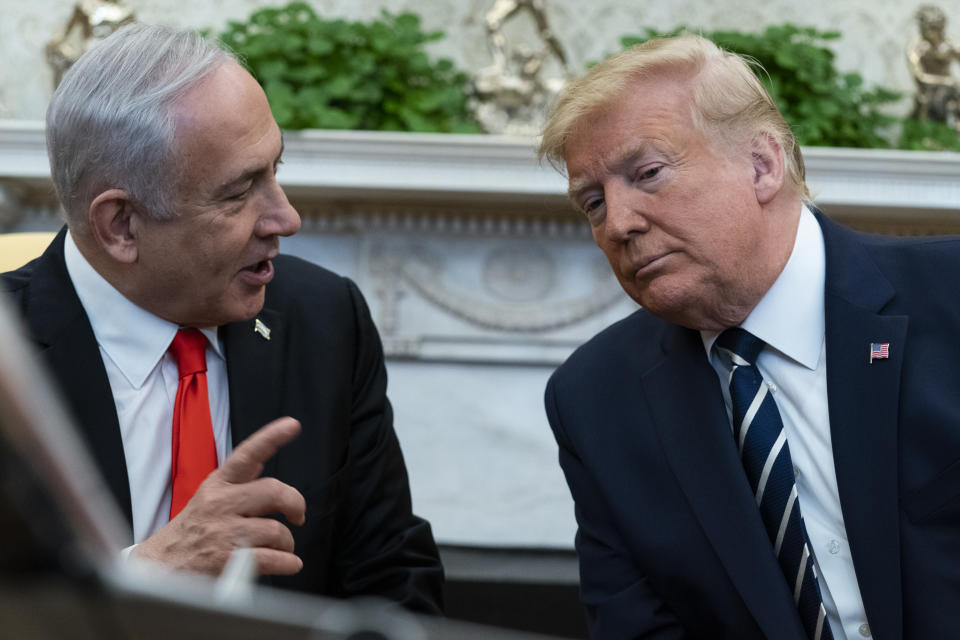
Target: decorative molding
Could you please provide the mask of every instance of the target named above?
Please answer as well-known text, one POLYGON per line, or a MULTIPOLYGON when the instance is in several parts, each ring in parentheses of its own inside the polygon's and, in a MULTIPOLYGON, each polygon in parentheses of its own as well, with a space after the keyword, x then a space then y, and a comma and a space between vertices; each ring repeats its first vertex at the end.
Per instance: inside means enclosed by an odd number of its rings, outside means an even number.
POLYGON ((309 131, 285 132, 285 163, 280 175, 283 186, 295 195, 306 189, 316 193, 362 194, 432 195, 442 199, 461 199, 466 196, 520 199, 528 199, 532 196, 564 196, 566 189, 566 180, 551 168, 537 166, 533 139, 495 135, 427 134, 357 131, 309 131))
POLYGON ((366 233, 450 235, 472 237, 538 237, 564 239, 591 239, 590 228, 583 218, 565 210, 552 215, 531 211, 529 206, 478 207, 468 204, 439 206, 429 203, 398 205, 391 202, 365 202, 361 204, 345 202, 329 203, 320 206, 291 199, 303 219, 302 233, 366 233))
POLYGON ((597 314, 610 306, 623 296, 622 290, 612 281, 608 273, 599 273, 594 288, 588 295, 576 298, 564 298, 547 301, 519 301, 507 304, 461 293, 462 287, 449 286, 444 282, 442 265, 432 256, 420 251, 415 259, 405 261, 401 268, 400 274, 420 295, 453 315, 482 328, 508 332, 538 332, 556 329, 571 325, 597 314))
POLYGON ((10 120, 0 120, 0 178, 10 178, 33 184, 40 183, 50 184, 49 165, 46 152, 43 123, 38 121, 10 120))
POLYGON ((23 202, 22 201, 25 188, 21 185, 12 181, 0 179, 0 233, 6 232, 15 228, 23 218, 25 214, 23 202))
POLYGON ((954 218, 960 208, 960 153, 887 150, 868 150, 833 148, 805 148, 803 152, 807 167, 807 179, 817 202, 827 206, 833 205, 865 209, 863 216, 876 215, 876 211, 937 210, 954 218))
MULTIPOLYGON (((583 269, 593 273, 586 293, 573 296, 554 290, 555 257, 543 250, 534 249, 520 257, 512 248, 494 245, 486 250, 483 259, 476 264, 486 284, 492 279, 497 283, 491 296, 475 290, 465 283, 450 282, 445 260, 426 244, 411 242, 389 246, 377 245, 371 250, 370 272, 374 280, 373 290, 382 302, 377 323, 384 336, 407 335, 397 321, 401 294, 401 283, 438 308, 477 327, 498 332, 517 333, 547 332, 573 325, 602 312, 624 298, 624 294, 609 272, 609 268, 598 252, 591 252, 583 257, 583 269), (502 264, 507 255, 520 259, 508 268, 519 267, 521 271, 513 276, 489 275, 490 264, 502 264), (520 296, 520 291, 509 288, 532 286, 539 294, 528 298, 520 296), (504 288, 511 291, 510 295, 503 296, 504 288), (527 270, 536 263, 536 271, 527 270)), ((422 345, 415 343, 402 345, 412 353, 419 351, 422 345)))
POLYGON ((515 247, 495 247, 487 254, 483 266, 483 281, 486 291, 494 297, 511 304, 527 302, 536 303, 546 298, 556 286, 556 261, 552 255, 539 246, 531 245, 518 252, 515 247))
MULTIPOLYGON (((285 133, 285 163, 279 179, 293 200, 304 203, 310 217, 334 217, 339 205, 345 213, 357 211, 365 201, 390 202, 402 211, 405 202, 416 201, 433 206, 445 202, 448 209, 457 209, 459 204, 485 205, 485 212, 475 211, 481 218, 495 217, 496 206, 509 202, 510 218, 558 219, 571 214, 565 199, 566 181, 555 170, 536 164, 534 139, 502 136, 398 133, 356 131, 298 131, 285 133), (346 197, 354 203, 350 208, 341 204, 346 197)), ((849 216, 918 216, 923 219, 953 218, 960 207, 960 154, 947 152, 916 152, 868 149, 804 148, 808 181, 820 204, 829 210, 834 204, 849 216)), ((42 123, 34 121, 0 120, 0 178, 50 185, 42 123)), ((451 218, 439 209, 426 207, 438 218, 451 218)))

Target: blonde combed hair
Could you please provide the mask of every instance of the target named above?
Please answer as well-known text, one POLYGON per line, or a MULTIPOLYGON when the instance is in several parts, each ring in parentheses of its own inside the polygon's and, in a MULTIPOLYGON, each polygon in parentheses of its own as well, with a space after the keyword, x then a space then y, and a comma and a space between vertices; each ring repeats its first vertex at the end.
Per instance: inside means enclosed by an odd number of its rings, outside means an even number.
POLYGON ((759 135, 771 135, 783 151, 788 184, 805 202, 811 199, 806 183, 803 158, 793 133, 767 91, 743 57, 724 51, 707 39, 694 35, 683 36, 649 40, 610 57, 592 68, 582 77, 570 83, 559 96, 546 122, 538 152, 541 162, 545 157, 554 167, 563 170, 566 141, 574 129, 597 111, 613 102, 633 85, 654 77, 669 75, 685 75, 693 81, 691 113, 695 125, 708 138, 730 144, 750 144, 759 135))

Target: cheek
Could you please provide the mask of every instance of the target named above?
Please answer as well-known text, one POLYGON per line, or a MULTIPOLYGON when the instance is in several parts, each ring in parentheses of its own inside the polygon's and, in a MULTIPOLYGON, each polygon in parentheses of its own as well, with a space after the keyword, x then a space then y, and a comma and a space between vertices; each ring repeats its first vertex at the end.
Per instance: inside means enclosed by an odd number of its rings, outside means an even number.
POLYGON ((595 243, 604 254, 616 274, 618 273, 619 257, 622 245, 618 243, 608 240, 602 232, 602 228, 598 227, 593 229, 593 235, 595 243))
POLYGON ((761 249, 763 240, 757 232, 757 228, 748 224, 732 225, 727 226, 725 231, 717 231, 727 234, 721 237, 722 241, 710 247, 708 257, 710 268, 721 282, 734 282, 752 279, 757 269, 756 257, 761 249))
POLYGON ((158 279, 171 279, 182 280, 190 278, 190 266, 194 264, 194 255, 189 245, 188 239, 172 236, 168 236, 141 248, 139 258, 141 263, 149 273, 155 274, 158 279))
POLYGON ((236 238, 220 235, 215 238, 207 239, 195 246, 187 259, 192 260, 199 270, 205 271, 209 277, 225 278, 233 276, 242 265, 239 265, 244 254, 245 243, 236 238))

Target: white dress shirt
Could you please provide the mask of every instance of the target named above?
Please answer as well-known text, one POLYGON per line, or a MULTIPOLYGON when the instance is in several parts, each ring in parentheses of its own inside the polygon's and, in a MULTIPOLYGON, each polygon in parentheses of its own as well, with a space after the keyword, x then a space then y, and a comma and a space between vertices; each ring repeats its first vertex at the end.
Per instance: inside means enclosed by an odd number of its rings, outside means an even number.
MULTIPOLYGON (((841 511, 832 447, 828 407, 824 304, 825 278, 825 254, 822 232, 812 213, 804 206, 801 213, 794 248, 787 264, 776 281, 741 326, 766 343, 756 364, 772 393, 782 418, 795 473, 799 503, 817 568, 823 601, 836 640, 870 636, 841 511)), ((720 378, 727 409, 731 412, 727 366, 711 348, 719 333, 703 331, 701 335, 709 357, 720 378)))
MULTIPOLYGON (((168 522, 171 499, 171 452, 173 408, 178 386, 178 370, 176 362, 167 350, 178 329, 177 325, 162 319, 139 307, 126 298, 101 276, 85 259, 68 232, 65 244, 65 258, 68 274, 90 321, 107 374, 115 403, 121 433, 132 504, 134 543, 140 543, 168 522)), ((219 463, 230 453, 229 404, 226 365, 216 328, 200 329, 207 338, 206 358, 209 401, 219 463)))

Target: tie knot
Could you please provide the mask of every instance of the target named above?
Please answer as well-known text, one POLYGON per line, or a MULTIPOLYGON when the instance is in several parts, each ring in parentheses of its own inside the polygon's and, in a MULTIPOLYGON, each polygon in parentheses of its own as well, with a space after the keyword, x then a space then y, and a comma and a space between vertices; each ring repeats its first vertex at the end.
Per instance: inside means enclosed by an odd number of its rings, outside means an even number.
POLYGON ((765 343, 759 338, 739 327, 735 327, 726 330, 719 335, 716 341, 716 347, 727 350, 732 354, 737 356, 751 365, 755 364, 757 358, 765 343))
POLYGON ((194 328, 180 329, 175 336, 168 350, 177 362, 178 366, 178 373, 180 378, 193 374, 207 371, 205 358, 206 338, 200 331, 194 328))

